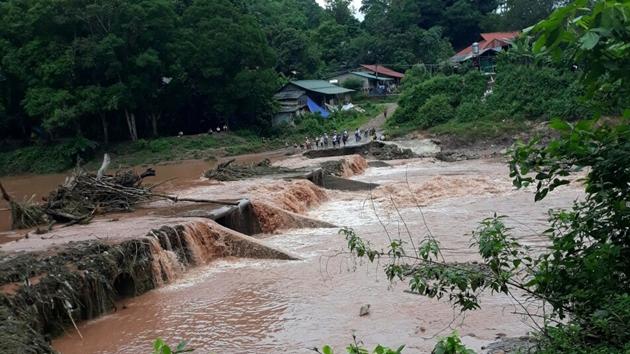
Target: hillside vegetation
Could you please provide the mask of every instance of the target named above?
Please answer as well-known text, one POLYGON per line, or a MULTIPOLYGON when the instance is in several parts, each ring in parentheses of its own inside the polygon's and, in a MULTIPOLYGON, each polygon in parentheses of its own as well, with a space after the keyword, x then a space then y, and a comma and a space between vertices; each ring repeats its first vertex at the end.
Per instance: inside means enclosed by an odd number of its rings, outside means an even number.
POLYGON ((613 102, 603 91, 585 99, 586 89, 579 80, 582 73, 564 61, 559 63, 551 63, 548 58, 540 57, 534 60, 528 40, 524 38, 514 45, 521 50, 513 50, 503 54, 499 58, 495 75, 484 75, 472 68, 462 68, 457 71, 431 73, 422 66, 416 66, 409 71, 404 81, 398 111, 387 123, 389 133, 394 136, 400 136, 416 130, 426 130, 438 134, 452 134, 471 140, 479 138, 493 138, 511 135, 523 130, 528 123, 546 121, 555 118, 571 120, 588 117, 596 113, 607 115, 621 115, 621 107, 618 102, 613 102))
POLYGON ((313 0, 193 0, 89 1, 7 0, 0 3, 0 151, 16 151, 3 160, 12 162, 10 173, 38 169, 21 163, 37 165, 64 167, 89 158, 94 145, 103 150, 121 142, 204 133, 225 123, 233 130, 248 130, 258 136, 273 136, 270 121, 276 108, 272 99, 273 92, 290 79, 325 79, 341 71, 357 68, 361 64, 381 63, 402 72, 418 63, 439 67, 454 51, 477 39, 481 31, 519 30, 523 22, 531 24, 550 13, 559 0, 537 0, 537 11, 531 11, 530 0, 448 1, 418 0, 385 1, 365 0, 360 8, 366 20, 360 21, 354 16, 350 0, 327 0, 324 9, 313 0))

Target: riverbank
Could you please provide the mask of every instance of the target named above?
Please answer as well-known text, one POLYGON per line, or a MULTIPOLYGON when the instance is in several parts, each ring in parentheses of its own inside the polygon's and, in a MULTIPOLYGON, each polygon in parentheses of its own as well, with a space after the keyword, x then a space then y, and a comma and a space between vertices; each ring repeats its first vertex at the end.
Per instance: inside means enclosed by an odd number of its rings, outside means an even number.
POLYGON ((64 172, 79 164, 88 169, 97 169, 104 153, 109 153, 118 167, 125 168, 135 166, 145 166, 189 160, 198 160, 211 161, 226 157, 271 151, 298 144, 303 144, 307 136, 311 139, 325 131, 329 133, 335 129, 339 131, 346 130, 351 131, 364 125, 376 116, 381 115, 388 103, 366 101, 361 103, 365 111, 352 113, 342 112, 327 120, 311 118, 297 121, 295 127, 280 127, 267 133, 266 137, 257 132, 243 130, 206 134, 189 135, 143 139, 133 142, 125 142, 113 143, 106 147, 84 138, 69 139, 51 144, 38 144, 22 147, 6 146, 0 152, 0 176, 7 176, 25 174, 40 174, 64 172))

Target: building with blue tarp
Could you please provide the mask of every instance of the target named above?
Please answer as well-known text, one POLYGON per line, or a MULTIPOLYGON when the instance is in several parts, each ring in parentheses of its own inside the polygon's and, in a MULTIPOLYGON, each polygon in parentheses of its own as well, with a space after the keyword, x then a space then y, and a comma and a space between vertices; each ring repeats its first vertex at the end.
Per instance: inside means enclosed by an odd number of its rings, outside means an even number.
POLYGON ((340 105, 349 102, 350 95, 354 90, 344 88, 323 80, 298 80, 289 82, 274 95, 274 98, 279 105, 279 109, 273 120, 273 125, 277 125, 285 123, 292 124, 295 116, 308 112, 319 113, 323 118, 327 118, 330 114, 325 105, 340 105))

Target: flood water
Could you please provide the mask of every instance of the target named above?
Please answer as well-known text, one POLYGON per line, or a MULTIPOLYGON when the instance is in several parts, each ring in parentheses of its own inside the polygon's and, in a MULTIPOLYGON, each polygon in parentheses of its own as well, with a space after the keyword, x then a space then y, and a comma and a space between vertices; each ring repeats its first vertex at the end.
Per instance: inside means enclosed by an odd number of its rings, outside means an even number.
MULTIPOLYGON (((224 259, 191 270, 173 283, 120 304, 118 311, 98 319, 79 324, 82 340, 72 328, 52 343, 61 353, 148 353, 155 338, 160 337, 173 344, 186 339, 197 353, 311 353, 310 348, 331 344, 340 353, 351 340, 353 332, 371 348, 378 343, 394 347, 406 344, 406 353, 429 353, 440 337, 458 329, 465 342, 478 350, 498 336, 521 336, 531 330, 532 323, 519 312, 515 302, 506 296, 487 294, 482 295, 482 309, 461 315, 453 311, 449 304, 406 293, 406 282, 389 283, 379 265, 362 263, 347 254, 343 237, 338 234, 338 228, 325 229, 296 229, 262 237, 267 244, 299 256, 299 261, 224 259), (359 308, 371 304, 369 316, 359 317, 359 308)), ((329 201, 307 212, 308 216, 355 229, 357 233, 379 248, 387 244, 389 238, 402 239, 417 245, 429 232, 439 240, 447 261, 473 261, 479 258, 470 246, 470 233, 482 219, 495 213, 509 215, 508 223, 521 242, 536 247, 544 246, 545 240, 539 233, 546 228, 547 208, 565 207, 581 195, 578 186, 567 186, 553 193, 542 203, 534 204, 532 191, 514 191, 508 178, 506 165, 499 161, 468 161, 448 164, 427 159, 399 163, 393 167, 371 168, 355 179, 382 184, 376 190, 369 192, 348 192, 328 191, 329 201)))
MULTIPOLYGON (((187 187, 192 183, 199 181, 205 171, 215 166, 218 161, 186 160, 178 162, 153 166, 156 171, 156 177, 146 177, 145 184, 160 184, 159 190, 172 191, 187 187)), ((14 200, 19 201, 29 200, 38 201, 64 182, 66 177, 72 172, 37 175, 24 175, 0 177, 1 182, 14 200)), ((286 151, 275 151, 242 155, 233 158, 242 163, 257 163, 267 158, 273 161, 283 156, 286 151)), ((0 198, 0 232, 11 230, 10 212, 6 202, 0 198)), ((139 173, 147 169, 145 167, 136 167, 132 168, 139 173)), ((3 240, 0 233, 0 244, 3 240)), ((114 160, 111 166, 115 166, 114 160)))

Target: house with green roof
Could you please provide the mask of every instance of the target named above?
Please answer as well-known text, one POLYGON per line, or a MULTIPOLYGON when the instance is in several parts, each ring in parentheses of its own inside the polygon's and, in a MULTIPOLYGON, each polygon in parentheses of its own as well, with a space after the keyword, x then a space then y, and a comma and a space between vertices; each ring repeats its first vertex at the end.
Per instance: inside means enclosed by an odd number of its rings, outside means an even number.
POLYGON ((340 105, 349 101, 350 95, 354 90, 344 88, 323 80, 297 80, 290 82, 281 88, 273 97, 280 107, 273 120, 273 125, 278 125, 284 123, 292 124, 295 116, 308 112, 319 113, 325 118, 329 115, 325 105, 340 105))

